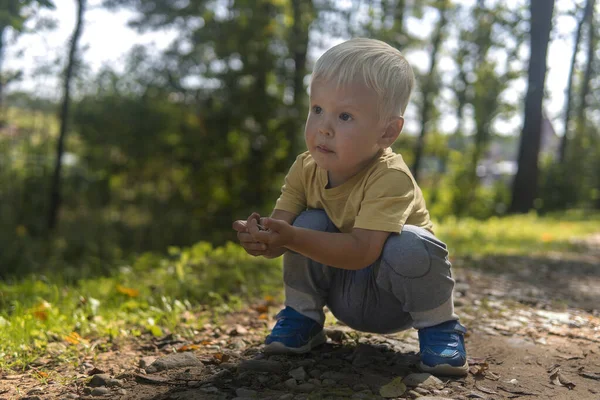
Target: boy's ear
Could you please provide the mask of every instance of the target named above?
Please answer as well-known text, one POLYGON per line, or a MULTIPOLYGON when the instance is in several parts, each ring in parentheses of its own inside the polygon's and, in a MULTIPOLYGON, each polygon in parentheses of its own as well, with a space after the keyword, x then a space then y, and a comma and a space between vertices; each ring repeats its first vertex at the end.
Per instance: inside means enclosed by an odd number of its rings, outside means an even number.
POLYGON ((385 148, 390 147, 398 137, 402 130, 404 122, 404 118, 400 116, 396 116, 391 119, 387 124, 382 135, 379 140, 380 147, 385 148))

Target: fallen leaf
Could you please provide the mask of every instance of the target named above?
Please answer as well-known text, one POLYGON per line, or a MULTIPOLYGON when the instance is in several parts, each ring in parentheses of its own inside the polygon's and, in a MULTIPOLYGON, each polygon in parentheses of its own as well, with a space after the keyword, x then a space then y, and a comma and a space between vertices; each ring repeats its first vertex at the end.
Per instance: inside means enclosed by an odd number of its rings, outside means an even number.
POLYGON ((489 394, 497 394, 497 392, 493 390, 477 384, 476 382, 475 386, 477 389, 484 393, 489 394))
POLYGON ((106 372, 102 370, 95 367, 94 368, 87 372, 88 376, 91 376, 99 374, 105 374, 106 372))
POLYGON ((407 386, 403 382, 403 377, 397 377, 387 384, 381 387, 379 392, 382 397, 387 398, 391 398, 398 397, 404 394, 407 390, 407 386))
POLYGON ((177 351, 180 352, 190 351, 197 350, 201 348, 201 346, 196 344, 191 344, 187 345, 184 345, 178 348, 177 351))
POLYGON ((64 338, 67 342, 73 345, 76 345, 86 341, 83 339, 79 334, 75 332, 71 332, 69 335, 64 338))
POLYGON ((40 378, 47 378, 49 376, 48 373, 47 373, 43 371, 35 371, 35 374, 40 378))
POLYGON ((261 313, 265 313, 268 312, 268 305, 259 305, 254 308, 257 312, 261 313))
POLYGON ((583 372, 580 372, 579 375, 586 378, 596 380, 600 380, 600 374, 596 374, 583 372))
POLYGON ((266 313, 262 313, 264 314, 259 315, 258 319, 261 320, 267 320, 268 318, 267 314, 266 313))
POLYGON ((570 381, 561 374, 561 372, 560 368, 557 368, 551 373, 550 378, 551 383, 557 386, 562 386, 566 387, 570 390, 572 390, 576 385, 572 382, 570 381))
POLYGON ((227 362, 230 358, 230 356, 226 354, 220 353, 216 353, 212 356, 220 362, 222 363, 227 362))
POLYGON ((524 395, 537 395, 540 393, 528 392, 526 391, 515 386, 516 387, 510 387, 505 385, 501 385, 497 388, 513 394, 524 395))
POLYGON ((143 383, 163 384, 170 381, 169 380, 169 379, 161 376, 155 375, 148 375, 136 374, 134 375, 136 379, 136 380, 140 381, 143 383))
POLYGON ((48 314, 47 310, 51 309, 51 304, 45 301, 43 301, 34 309, 32 313, 35 318, 40 320, 45 322, 48 318, 48 314))
POLYGON ((118 292, 126 295, 133 298, 139 296, 139 290, 131 288, 124 287, 120 285, 117 285, 116 288, 118 292))
POLYGON ((472 365, 469 366, 469 371, 472 375, 477 376, 485 376, 489 368, 488 364, 484 362, 484 363, 472 365))
POLYGON ((543 242, 549 242, 553 240, 553 235, 550 233, 543 233, 541 236, 542 243, 543 242))
POLYGON ((264 297, 264 299, 269 305, 273 305, 275 302, 275 300, 273 296, 268 295, 264 297))

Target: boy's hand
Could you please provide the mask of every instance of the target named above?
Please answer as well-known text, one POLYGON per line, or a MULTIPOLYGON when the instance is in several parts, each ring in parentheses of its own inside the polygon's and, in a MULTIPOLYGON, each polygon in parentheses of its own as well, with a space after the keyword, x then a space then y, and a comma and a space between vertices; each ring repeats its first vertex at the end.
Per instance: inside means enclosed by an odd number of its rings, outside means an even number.
POLYGON ((237 231, 237 235, 238 239, 248 254, 255 256, 262 256, 266 258, 275 258, 284 254, 288 250, 284 248, 278 248, 275 246, 270 246, 254 239, 248 230, 248 226, 251 221, 260 229, 265 229, 258 222, 261 216, 257 213, 253 213, 246 221, 238 220, 233 223, 233 229, 237 231))
POLYGON ((295 232, 295 228, 286 221, 272 218, 259 218, 248 219, 247 227, 248 231, 254 240, 267 245, 270 247, 277 247, 275 248, 285 247, 293 242, 295 232), (259 225, 259 220, 261 224, 259 225))

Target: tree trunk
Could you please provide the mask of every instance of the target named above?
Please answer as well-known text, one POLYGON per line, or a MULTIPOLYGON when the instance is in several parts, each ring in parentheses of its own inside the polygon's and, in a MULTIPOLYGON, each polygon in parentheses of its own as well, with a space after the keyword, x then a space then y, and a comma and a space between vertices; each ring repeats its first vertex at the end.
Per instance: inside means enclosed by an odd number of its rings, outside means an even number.
POLYGON ((2 75, 3 70, 4 52, 4 33, 6 29, 6 26, 0 24, 0 128, 4 121, 3 115, 4 106, 3 102, 4 98, 4 83, 2 75))
POLYGON ((586 61, 586 68, 581 86, 579 106, 577 116, 577 134, 584 134, 586 125, 585 113, 588 103, 587 98, 589 94, 590 86, 590 82, 594 71, 595 51, 595 47, 594 14, 594 4, 595 0, 589 0, 592 4, 588 21, 588 45, 586 61))
POLYGON ((61 180, 62 158, 64 151, 64 145, 68 127, 70 104, 71 81, 73 77, 77 54, 77 46, 82 32, 83 24, 83 20, 86 4, 86 0, 77 0, 78 9, 76 26, 71 40, 67 64, 64 75, 63 94, 63 98, 60 116, 61 125, 60 126, 60 132, 57 147, 54 173, 51 186, 49 215, 48 218, 48 230, 53 232, 57 223, 58 214, 61 204, 61 180))
POLYGON ((575 39, 569 74, 569 78, 566 99, 566 103, 564 119, 564 131, 559 150, 559 157, 561 164, 565 161, 567 147, 568 145, 568 130, 572 105, 571 103, 572 99, 572 93, 574 77, 574 73, 576 64, 576 59, 579 49, 581 38, 582 28, 586 21, 591 20, 591 16, 593 11, 595 0, 587 0, 583 14, 578 24, 575 39))
POLYGON ((306 63, 309 40, 309 32, 310 24, 314 18, 314 5, 312 0, 302 2, 296 1, 292 1, 294 23, 291 30, 290 51, 293 56, 294 64, 294 72, 292 81, 293 89, 293 112, 289 121, 288 136, 290 147, 288 154, 288 164, 292 162, 298 154, 299 150, 300 136, 298 126, 298 121, 300 121, 304 112, 306 112, 305 98, 306 92, 304 84, 304 78, 307 73, 306 63), (310 18, 306 17, 310 14, 310 18))
POLYGON ((537 194, 538 178, 538 161, 541 137, 542 111, 547 63, 547 54, 555 0, 531 0, 530 7, 530 56, 528 72, 528 88, 525 101, 525 109, 524 124, 520 142, 518 161, 518 170, 513 183, 512 202, 508 212, 516 212, 525 213, 532 209, 537 194))
POLYGON ((444 29, 447 22, 447 14, 448 2, 445 0, 439 10, 439 20, 434 33, 432 44, 432 48, 428 75, 423 86, 423 95, 421 113, 421 129, 415 150, 415 157, 412 170, 415 180, 418 181, 419 169, 424 149, 426 133, 432 107, 434 92, 435 91, 434 82, 439 51, 443 36, 444 29))

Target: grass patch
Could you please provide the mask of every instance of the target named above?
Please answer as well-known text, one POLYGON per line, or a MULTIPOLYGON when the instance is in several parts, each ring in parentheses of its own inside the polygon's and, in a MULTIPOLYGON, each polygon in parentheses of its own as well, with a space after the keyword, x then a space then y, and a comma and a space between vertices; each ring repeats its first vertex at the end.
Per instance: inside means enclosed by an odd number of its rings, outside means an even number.
POLYGON ((103 350, 90 345, 96 338, 105 343, 121 337, 139 336, 147 332, 159 337, 168 332, 192 338, 205 322, 199 315, 206 306, 214 312, 225 311, 243 306, 245 300, 281 291, 281 260, 269 260, 249 256, 238 245, 230 244, 215 249, 209 243, 200 243, 188 249, 170 248, 168 257, 144 254, 131 266, 123 266, 110 276, 82 279, 70 284, 59 276, 33 276, 18 282, 0 284, 0 368, 18 369, 27 367, 37 358, 46 353, 60 356, 58 361, 69 361, 82 352, 103 350))
POLYGON ((539 217, 534 213, 482 220, 449 218, 442 223, 434 227, 437 236, 448 244, 451 256, 462 257, 466 256, 505 255, 526 255, 530 256, 541 255, 550 252, 562 252, 577 251, 581 246, 576 240, 600 231, 600 214, 581 211, 570 211, 570 212, 539 217))

